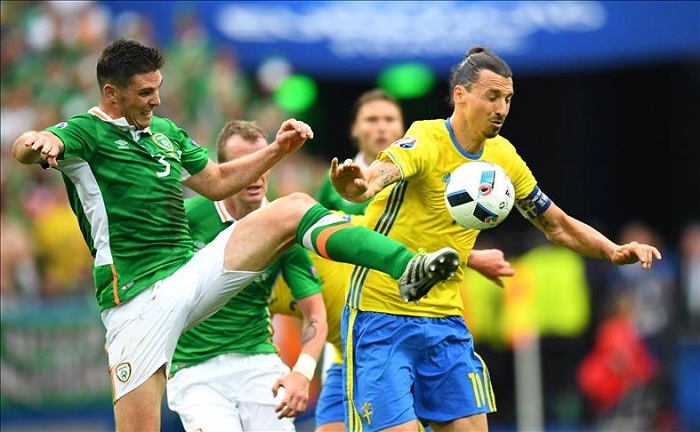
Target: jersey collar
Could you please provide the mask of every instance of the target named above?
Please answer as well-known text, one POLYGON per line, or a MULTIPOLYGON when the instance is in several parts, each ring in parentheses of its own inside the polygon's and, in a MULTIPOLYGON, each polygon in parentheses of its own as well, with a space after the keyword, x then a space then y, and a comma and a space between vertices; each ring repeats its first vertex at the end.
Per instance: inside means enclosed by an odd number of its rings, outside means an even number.
POLYGON ((459 144, 454 134, 450 121, 450 116, 445 121, 445 126, 449 133, 450 138, 455 148, 464 156, 470 159, 474 160, 478 160, 483 154, 485 146, 484 148, 483 146, 479 153, 473 154, 466 152, 459 144))
POLYGON ((87 112, 101 119, 102 120, 120 128, 121 130, 128 131, 131 133, 133 139, 136 141, 140 138, 140 135, 145 133, 151 135, 152 133, 149 126, 143 129, 136 129, 136 127, 128 123, 128 121, 123 117, 116 119, 111 118, 110 116, 97 106, 94 106, 87 112))
MULTIPOLYGON (((223 200, 221 201, 215 201, 214 204, 221 221, 224 223, 231 222, 235 222, 236 220, 228 211, 223 200)), ((268 198, 264 197, 261 203, 261 208, 269 204, 268 198)))

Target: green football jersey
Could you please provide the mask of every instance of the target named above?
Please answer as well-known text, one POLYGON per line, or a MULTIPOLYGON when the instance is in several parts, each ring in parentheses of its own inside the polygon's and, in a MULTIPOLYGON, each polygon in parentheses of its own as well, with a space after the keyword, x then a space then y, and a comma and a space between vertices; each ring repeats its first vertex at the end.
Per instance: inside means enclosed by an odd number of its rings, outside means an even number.
POLYGON ((184 211, 181 182, 184 176, 199 173, 208 163, 207 151, 192 141, 190 137, 170 120, 153 116, 151 127, 140 131, 129 125, 124 118, 114 120, 95 106, 89 111, 46 129, 60 138, 65 147, 58 164, 58 169, 62 174, 72 209, 76 215, 84 238, 94 258, 93 273, 97 299, 102 310, 121 304, 177 270, 193 256, 192 243, 184 211))
MULTIPOLYGON (((213 315, 181 335, 174 354, 171 370, 172 374, 186 367, 198 364, 221 354, 230 353, 257 354, 278 352, 272 341, 272 327, 268 307, 276 280, 281 274, 290 287, 295 301, 321 292, 320 280, 307 252, 303 247, 295 244, 283 254, 251 284, 244 289, 213 315)), ((205 246, 234 221, 221 202, 213 202, 201 196, 185 199, 186 212, 195 246, 205 246)))

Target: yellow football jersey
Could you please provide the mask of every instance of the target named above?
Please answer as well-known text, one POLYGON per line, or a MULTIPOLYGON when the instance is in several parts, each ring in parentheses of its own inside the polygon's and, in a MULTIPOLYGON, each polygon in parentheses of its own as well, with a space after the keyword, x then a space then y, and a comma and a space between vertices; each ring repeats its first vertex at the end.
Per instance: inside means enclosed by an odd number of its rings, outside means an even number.
POLYGON ((389 276, 378 271, 356 266, 352 267, 347 302, 348 306, 361 310, 413 316, 439 317, 463 315, 459 286, 464 277, 464 265, 474 244, 479 231, 464 228, 454 222, 445 205, 444 191, 450 173, 462 164, 474 161, 490 161, 503 167, 513 182, 516 199, 526 198, 535 188, 536 181, 528 167, 509 141, 499 136, 487 140, 481 154, 470 154, 461 149, 453 135, 448 119, 415 121, 403 137, 378 155, 378 159, 391 161, 399 167, 403 179, 386 188, 376 195, 365 212, 364 225, 389 237, 404 243, 413 251, 423 248, 429 252, 448 246, 458 250, 462 264, 454 277, 437 285, 417 305, 413 302, 405 303, 399 293, 397 282, 389 276))

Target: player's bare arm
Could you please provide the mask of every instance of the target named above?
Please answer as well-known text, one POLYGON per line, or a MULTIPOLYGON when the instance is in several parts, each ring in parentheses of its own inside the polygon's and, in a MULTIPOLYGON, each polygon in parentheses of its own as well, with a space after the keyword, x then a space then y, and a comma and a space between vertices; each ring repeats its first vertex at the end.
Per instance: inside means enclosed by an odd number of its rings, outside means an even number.
POLYGON ((306 123, 292 119, 282 123, 274 142, 256 152, 246 156, 220 164, 215 164, 211 160, 203 170, 187 179, 184 184, 198 193, 212 200, 221 200, 239 192, 252 183, 288 154, 294 152, 303 145, 306 140, 313 137, 313 133, 311 129, 306 123))
POLYGON ((376 160, 365 170, 349 159, 340 165, 335 157, 331 163, 330 179, 333 186, 343 198, 353 202, 365 202, 389 185, 401 179, 401 173, 398 167, 393 162, 381 160, 376 160))
POLYGON ((27 131, 15 140, 12 149, 13 155, 21 164, 33 164, 47 162, 50 167, 57 167, 57 157, 64 151, 64 144, 57 136, 50 132, 46 131, 37 132, 35 131, 27 131))
POLYGON ((304 412, 308 402, 310 382, 312 378, 319 358, 324 347, 328 330, 325 305, 321 292, 299 300, 297 304, 303 316, 302 335, 302 351, 296 364, 289 374, 280 378, 273 386, 272 391, 275 398, 280 387, 284 387, 285 391, 284 397, 276 409, 279 418, 290 417, 295 417, 304 412))
POLYGON ((652 246, 635 242, 622 245, 617 245, 601 233, 592 227, 568 215, 553 203, 544 213, 530 220, 536 227, 546 235, 547 239, 556 244, 567 248, 583 256, 594 258, 604 259, 618 265, 631 264, 639 261, 642 268, 647 269, 651 268, 654 258, 661 259, 661 255, 657 248, 652 246))
POLYGON ((467 267, 477 271, 485 277, 492 281, 502 288, 504 287, 504 283, 501 277, 509 277, 514 275, 515 271, 511 266, 509 262, 505 259, 503 251, 496 249, 485 249, 483 250, 472 250, 467 261, 467 267))

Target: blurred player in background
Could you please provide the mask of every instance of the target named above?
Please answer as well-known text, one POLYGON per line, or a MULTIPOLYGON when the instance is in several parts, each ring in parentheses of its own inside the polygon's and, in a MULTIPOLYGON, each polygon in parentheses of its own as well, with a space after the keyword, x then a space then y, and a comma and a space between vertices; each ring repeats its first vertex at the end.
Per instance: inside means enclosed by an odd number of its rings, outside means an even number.
MULTIPOLYGON (((309 393, 309 385, 324 345, 327 332, 326 313, 318 277, 304 248, 295 244, 274 261, 256 280, 213 315, 180 336, 174 355, 167 390, 169 407, 178 413, 186 430, 216 430, 253 431, 294 430, 293 418, 305 411, 309 393), (272 341, 271 321, 267 307, 275 283, 282 275, 287 282, 303 320, 302 351, 296 365, 292 371, 283 363, 272 341)), ((266 197, 269 172, 264 174, 240 192, 221 201, 213 202, 201 195, 185 200, 185 208, 195 247, 201 249, 235 221, 268 204, 266 197)), ((256 123, 235 120, 226 124, 217 138, 218 161, 222 163, 249 155, 267 146, 264 133, 256 123)))
POLYGON ((153 115, 160 103, 161 69, 165 61, 159 51, 132 40, 120 39, 107 46, 98 57, 97 71, 100 94, 99 105, 41 132, 27 131, 13 142, 13 156, 22 164, 41 164, 61 171, 73 209, 94 260, 93 274, 106 337, 117 430, 158 430, 167 370, 180 334, 217 310, 253 280, 294 242, 331 259, 365 265, 392 274, 401 290, 411 290, 418 286, 430 287, 453 274, 459 254, 447 247, 431 254, 420 254, 407 250, 406 246, 363 227, 352 226, 304 194, 297 193, 281 198, 228 228, 206 247, 195 254, 184 211, 182 184, 215 201, 241 191, 288 154, 299 149, 314 134, 308 125, 293 119, 283 122, 273 143, 248 156, 222 164, 213 163, 202 148, 170 120, 153 115))
MULTIPOLYGON (((338 166, 337 159, 332 160, 330 178, 334 186, 346 200, 364 202, 373 198, 365 213, 366 226, 415 248, 428 244, 447 242, 464 257, 468 256, 479 232, 461 227, 452 220, 444 205, 445 183, 450 173, 460 165, 475 160, 487 160, 502 166, 513 181, 519 211, 554 243, 585 256, 606 259, 616 264, 628 264, 640 261, 642 268, 649 269, 654 258, 662 257, 656 248, 634 242, 619 246, 591 227, 567 215, 541 191, 528 167, 509 141, 499 136, 513 97, 512 73, 508 65, 486 48, 476 47, 469 50, 464 60, 453 68, 450 78, 451 101, 455 109, 448 119, 414 122, 404 137, 385 150, 367 169, 349 160, 338 166)), ((346 427, 350 430, 418 430, 417 419, 432 426, 437 431, 484 431, 488 429, 486 413, 495 411, 495 402, 486 365, 474 350, 473 340, 464 321, 459 289, 464 273, 461 268, 456 277, 435 286, 416 304, 411 292, 404 293, 404 301, 392 297, 396 283, 376 272, 357 265, 352 272, 349 293, 343 319, 345 354, 346 427)))
MULTIPOLYGON (((376 158, 377 154, 402 136, 405 131, 402 108, 396 99, 380 89, 373 89, 360 95, 353 106, 351 113, 350 135, 359 150, 354 159, 355 163, 364 168, 368 167, 376 158)), ((339 195, 330 182, 330 176, 325 176, 317 194, 318 202, 330 210, 337 210, 349 214, 363 214, 369 202, 356 203, 346 200, 339 195)))

